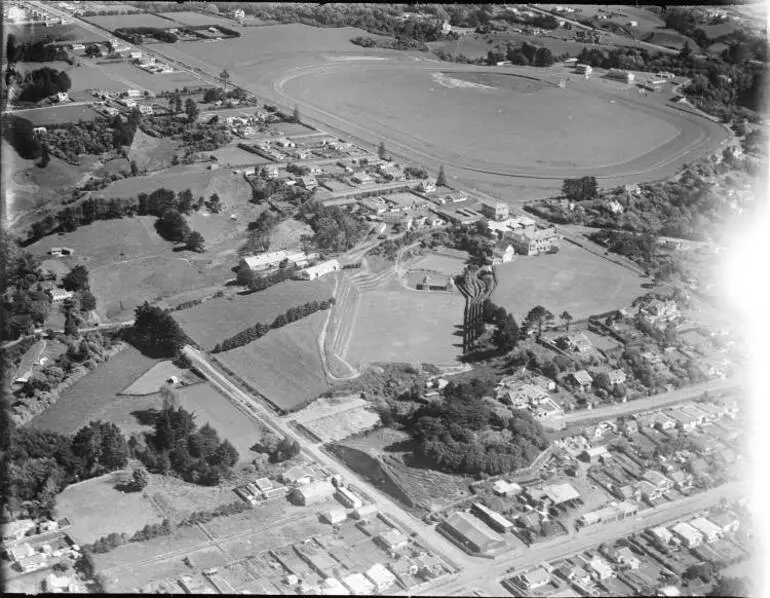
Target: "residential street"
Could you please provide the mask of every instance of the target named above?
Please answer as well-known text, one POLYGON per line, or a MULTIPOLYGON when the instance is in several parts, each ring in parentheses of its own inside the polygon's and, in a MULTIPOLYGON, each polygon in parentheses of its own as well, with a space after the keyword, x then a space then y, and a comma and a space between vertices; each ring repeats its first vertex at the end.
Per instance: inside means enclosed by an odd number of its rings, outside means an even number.
POLYGON ((638 399, 625 403, 621 403, 589 410, 582 410, 565 414, 559 421, 566 425, 578 423, 588 423, 592 421, 613 418, 638 412, 659 408, 697 398, 705 392, 716 393, 739 390, 740 386, 740 381, 733 378, 724 380, 718 379, 646 398, 638 399))

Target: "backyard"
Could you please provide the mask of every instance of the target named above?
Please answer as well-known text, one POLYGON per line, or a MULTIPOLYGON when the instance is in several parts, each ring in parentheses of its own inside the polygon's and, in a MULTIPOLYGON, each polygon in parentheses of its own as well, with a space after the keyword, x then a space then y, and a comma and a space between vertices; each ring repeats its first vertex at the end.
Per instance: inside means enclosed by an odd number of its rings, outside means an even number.
POLYGON ((535 305, 542 305, 557 316, 566 310, 577 320, 591 315, 622 308, 635 298, 645 293, 645 289, 641 286, 645 279, 627 269, 605 260, 568 242, 562 241, 558 254, 548 254, 536 256, 515 256, 513 262, 495 267, 498 284, 491 298, 495 304, 505 307, 519 322, 535 305))

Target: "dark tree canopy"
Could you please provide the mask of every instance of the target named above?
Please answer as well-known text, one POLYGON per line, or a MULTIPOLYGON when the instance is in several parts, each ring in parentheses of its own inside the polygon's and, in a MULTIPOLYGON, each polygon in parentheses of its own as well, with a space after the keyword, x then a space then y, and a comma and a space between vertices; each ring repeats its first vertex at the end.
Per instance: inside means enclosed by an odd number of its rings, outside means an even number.
POLYGON ((171 315, 165 312, 161 308, 153 306, 146 302, 135 309, 135 320, 131 332, 131 340, 136 344, 150 353, 160 356, 173 356, 177 354, 187 341, 186 336, 171 315))

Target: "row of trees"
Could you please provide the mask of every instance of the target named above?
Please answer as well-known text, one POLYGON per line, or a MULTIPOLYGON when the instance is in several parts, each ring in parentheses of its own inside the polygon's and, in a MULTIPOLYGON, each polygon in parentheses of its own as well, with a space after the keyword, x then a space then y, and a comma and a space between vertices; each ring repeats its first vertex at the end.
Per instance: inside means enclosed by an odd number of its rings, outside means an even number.
POLYGON ((15 34, 11 33, 7 36, 6 47, 6 53, 5 57, 10 69, 14 62, 46 62, 63 61, 67 59, 67 54, 63 47, 59 47, 52 45, 53 40, 50 36, 38 40, 20 41, 15 34))
POLYGON ((549 67, 554 64, 555 58, 552 53, 547 47, 534 45, 524 42, 519 46, 508 44, 505 54, 499 51, 490 50, 487 54, 487 64, 494 65, 500 62, 507 60, 516 65, 520 65, 542 67, 549 67))
POLYGON ((334 303, 334 297, 323 301, 312 301, 299 306, 293 307, 276 317, 271 324, 258 323, 251 327, 236 334, 215 345, 211 352, 216 353, 230 350, 247 344, 262 337, 272 329, 276 329, 303 318, 311 315, 319 311, 329 309, 334 303))

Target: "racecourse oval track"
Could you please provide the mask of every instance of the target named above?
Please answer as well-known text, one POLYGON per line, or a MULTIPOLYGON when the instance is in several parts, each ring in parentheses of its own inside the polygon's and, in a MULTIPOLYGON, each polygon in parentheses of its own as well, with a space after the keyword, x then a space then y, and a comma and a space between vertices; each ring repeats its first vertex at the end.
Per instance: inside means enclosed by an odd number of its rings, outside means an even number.
MULTIPOLYGON (((284 102, 293 102, 305 110, 309 107, 311 116, 318 112, 322 121, 338 121, 342 130, 349 129, 374 143, 381 139, 388 145, 411 150, 426 159, 444 164, 453 169, 506 177, 560 181, 565 178, 589 175, 602 179, 639 176, 647 180, 662 178, 661 172, 684 158, 692 160, 694 156, 718 149, 729 134, 721 125, 697 114, 681 110, 676 107, 635 98, 630 93, 607 91, 597 87, 597 81, 570 81, 569 90, 560 90, 554 82, 501 69, 418 63, 380 63, 345 61, 296 68, 285 72, 274 81, 273 89, 284 102), (391 77, 403 73, 481 74, 541 80, 551 94, 568 94, 598 109, 597 103, 604 102, 603 109, 632 111, 646 119, 655 120, 676 131, 651 147, 643 148, 638 154, 626 159, 581 164, 574 162, 562 166, 544 163, 548 156, 558 153, 565 143, 571 146, 565 152, 585 158, 592 148, 601 148, 602 140, 582 132, 579 139, 563 139, 543 135, 533 157, 539 164, 521 160, 521 147, 499 152, 511 160, 503 162, 479 158, 478 154, 458 152, 440 139, 408 130, 408 117, 401 123, 385 112, 383 103, 357 110, 346 98, 346 89, 330 81, 326 88, 339 88, 339 97, 345 109, 335 109, 319 100, 318 89, 307 85, 308 80, 328 78, 351 71, 377 77, 391 77)), ((483 127, 476 133, 483 138, 495 135, 483 127)), ((621 144, 633 146, 636 139, 620 139, 621 144)), ((547 128, 545 122, 529 122, 530 126, 547 128)), ((465 144, 471 141, 467 135, 456 141, 465 144)), ((415 106, 414 111, 431 109, 425 106, 415 106)), ((554 114, 553 118, 563 118, 565 114, 554 114)), ((565 109, 569 108, 569 101, 565 101, 565 109)), ((624 134, 620 125, 618 135, 624 134)))

